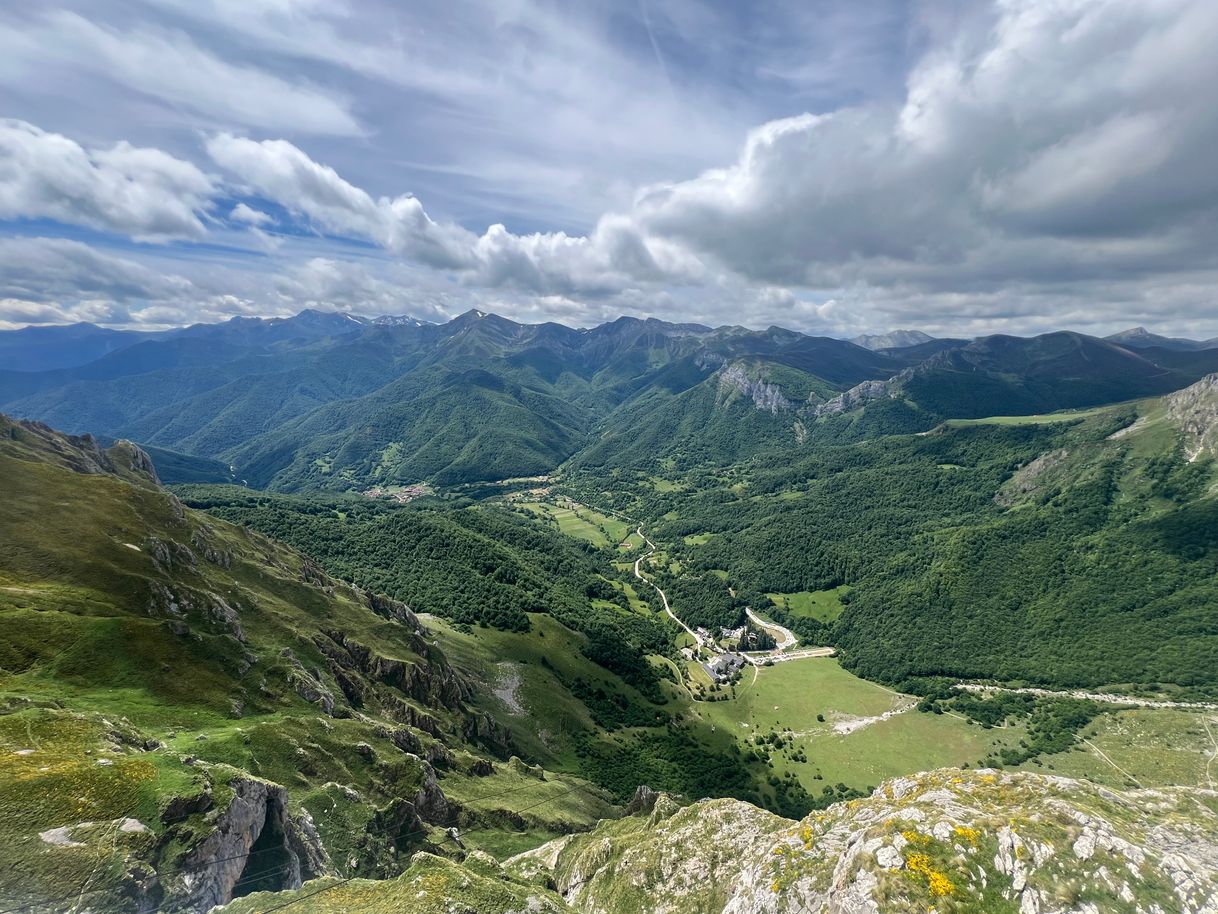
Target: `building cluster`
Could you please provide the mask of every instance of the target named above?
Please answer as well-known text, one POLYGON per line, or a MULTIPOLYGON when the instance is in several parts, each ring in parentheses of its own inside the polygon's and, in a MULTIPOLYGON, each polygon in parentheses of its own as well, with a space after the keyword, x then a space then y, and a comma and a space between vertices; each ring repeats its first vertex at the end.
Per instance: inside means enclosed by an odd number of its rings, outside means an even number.
POLYGON ((740 653, 728 652, 718 655, 703 665, 707 672, 715 682, 722 683, 727 681, 746 664, 746 660, 740 653))

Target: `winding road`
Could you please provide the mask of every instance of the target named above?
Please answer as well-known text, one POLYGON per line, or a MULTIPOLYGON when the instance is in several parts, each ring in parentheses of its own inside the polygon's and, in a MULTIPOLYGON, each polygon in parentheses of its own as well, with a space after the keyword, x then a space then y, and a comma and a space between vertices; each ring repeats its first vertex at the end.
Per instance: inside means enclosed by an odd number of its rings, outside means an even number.
MULTIPOLYGON (((761 666, 766 662, 782 662, 799 659, 828 657, 836 654, 833 647, 817 647, 798 650, 788 650, 796 645, 798 640, 794 633, 777 623, 764 620, 750 608, 746 608, 747 617, 757 625, 779 635, 777 648, 769 651, 739 652, 744 660, 755 667, 761 666)), ((648 584, 660 595, 665 613, 693 638, 700 649, 719 654, 726 652, 711 639, 704 638, 674 613, 664 591, 641 571, 641 563, 656 553, 658 547, 646 536, 640 522, 635 529, 638 535, 648 547, 648 551, 635 559, 633 570, 636 578, 648 584)))
POLYGON ((765 620, 753 611, 751 607, 746 607, 746 613, 749 619, 758 626, 776 635, 776 650, 783 651, 795 646, 797 642, 797 638, 794 633, 777 623, 765 620))
POLYGON ((702 638, 697 632, 692 629, 672 611, 666 594, 657 584, 641 572, 641 562, 655 554, 657 547, 646 535, 640 522, 636 532, 649 548, 647 552, 635 559, 633 570, 636 578, 648 584, 660 595, 665 613, 694 638, 696 644, 701 648, 705 647, 709 650, 716 652, 721 652, 717 645, 702 638))
MULTIPOLYGON (((776 634, 777 647, 769 651, 738 652, 745 661, 756 668, 766 664, 802 659, 832 657, 836 652, 833 647, 814 647, 792 650, 798 643, 797 636, 788 629, 774 622, 763 619, 750 608, 746 606, 746 614, 753 623, 776 634)), ((665 591, 641 570, 642 563, 658 552, 658 547, 644 532, 642 524, 612 509, 599 508, 593 509, 636 524, 636 533, 647 547, 647 551, 636 558, 633 564, 633 573, 636 579, 645 583, 659 593, 665 613, 693 638, 698 648, 716 654, 728 653, 712 639, 703 637, 686 623, 673 611, 665 591)))

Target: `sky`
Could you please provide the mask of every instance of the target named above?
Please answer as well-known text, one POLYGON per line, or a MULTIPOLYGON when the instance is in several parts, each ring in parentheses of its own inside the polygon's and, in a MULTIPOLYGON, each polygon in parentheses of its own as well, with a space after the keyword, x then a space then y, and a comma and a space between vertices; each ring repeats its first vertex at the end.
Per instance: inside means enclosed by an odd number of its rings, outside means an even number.
POLYGON ((1205 0, 537 0, 48 0, 0 6, 0 328, 87 321, 118 327, 157 328, 242 315, 284 316, 308 307, 442 320, 475 307, 520 320, 588 326, 626 314, 717 325, 780 326, 839 337, 906 327, 953 336, 1073 329, 1099 335, 1139 324, 1173 336, 1218 337, 1218 53, 1218 3, 1205 0))

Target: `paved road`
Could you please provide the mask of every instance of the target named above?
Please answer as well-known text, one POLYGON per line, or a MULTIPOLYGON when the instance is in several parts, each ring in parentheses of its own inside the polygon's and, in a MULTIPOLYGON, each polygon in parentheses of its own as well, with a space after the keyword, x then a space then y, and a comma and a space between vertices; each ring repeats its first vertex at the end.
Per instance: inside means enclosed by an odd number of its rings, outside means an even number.
MULTIPOLYGON (((751 620, 767 629, 780 631, 782 638, 776 650, 760 652, 741 652, 741 656, 749 663, 756 667, 764 665, 768 660, 775 663, 801 659, 830 657, 836 653, 833 647, 818 647, 795 650, 787 650, 798 642, 794 633, 782 626, 763 620, 749 608, 745 610, 751 620)), ((658 551, 656 545, 646 536, 640 523, 635 530, 648 547, 648 551, 636 559, 634 565, 634 577, 650 585, 661 597, 665 612, 693 638, 698 646, 714 653, 724 653, 723 649, 711 639, 703 638, 674 613, 664 591, 641 571, 641 562, 658 551)))
POLYGON ((704 639, 675 614, 672 610, 665 592, 649 578, 642 573, 640 567, 643 560, 653 555, 657 550, 655 544, 646 536, 640 523, 637 528, 637 532, 649 548, 648 552, 638 557, 634 564, 634 573, 635 577, 651 586, 661 597, 665 612, 687 632, 694 638, 696 643, 700 648, 704 647, 715 652, 721 652, 717 645, 704 639))
MULTIPOLYGON (((782 637, 777 648, 773 651, 740 653, 747 662, 758 668, 767 661, 778 662, 809 658, 829 657, 836 653, 833 647, 822 647, 788 650, 797 644, 797 637, 789 630, 775 623, 763 620, 753 612, 751 608, 747 608, 746 613, 756 624, 781 633, 782 637)), ((726 652, 712 639, 704 638, 682 620, 672 609, 666 594, 657 584, 641 571, 642 562, 656 553, 658 547, 645 534, 641 523, 637 523, 636 532, 649 549, 637 558, 633 565, 634 576, 651 587, 660 595, 665 613, 693 638, 698 647, 712 653, 721 654, 726 652)), ((595 509, 627 520, 626 516, 610 509, 595 509)))
POLYGON ((773 633, 780 633, 775 650, 784 651, 796 645, 797 639, 793 632, 774 622, 763 619, 754 612, 751 607, 747 607, 746 612, 749 619, 759 626, 773 633))

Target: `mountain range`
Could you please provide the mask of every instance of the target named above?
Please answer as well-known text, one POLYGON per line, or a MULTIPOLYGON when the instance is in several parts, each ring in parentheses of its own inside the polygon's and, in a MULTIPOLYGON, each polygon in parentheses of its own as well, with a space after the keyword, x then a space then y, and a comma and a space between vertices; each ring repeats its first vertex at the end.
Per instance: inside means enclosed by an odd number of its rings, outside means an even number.
POLYGON ((625 318, 590 329, 521 324, 475 310, 443 325, 306 312, 290 320, 233 322, 43 353, 56 367, 0 375, 9 409, 67 426, 0 417, 0 903, 7 909, 261 913, 290 903, 298 911, 776 912, 1205 910, 1214 891, 1213 716, 1218 685, 1217 349, 1130 345, 1068 332, 872 347, 775 328, 759 331, 625 318), (720 680, 707 662, 759 632, 792 640, 720 680))
POLYGON ((235 478, 254 486, 289 491, 430 482, 448 485, 544 474, 569 461, 601 465, 664 459, 679 451, 685 459, 735 460, 772 445, 797 447, 811 438, 923 430, 945 419, 1053 411, 1168 393, 1218 369, 1218 349, 1130 332, 1107 341, 1075 333, 937 341, 913 330, 850 342, 772 327, 760 330, 623 318, 590 329, 523 324, 474 310, 441 325, 400 317, 369 319, 341 313, 306 311, 286 319, 235 318, 227 322, 143 335, 81 325, 0 332, 0 352, 13 354, 0 374, 0 409, 74 432, 134 440, 159 451, 185 474, 170 481, 235 478))
MULTIPOLYGON (((1008 629, 1067 637, 1039 658, 1043 674, 1084 654, 1069 631, 1096 637, 1109 675, 1146 670, 1146 683, 1212 687, 1213 498, 1208 495, 1218 418, 1218 375, 1128 412, 1119 406, 1022 421, 947 422, 933 435, 894 436, 859 447, 824 447, 793 464, 775 452, 758 462, 737 500, 720 484, 650 508, 686 575, 710 561, 738 588, 750 585, 748 561, 781 576, 792 544, 803 575, 833 568, 780 522, 814 504, 817 535, 833 537, 839 506, 877 555, 875 573, 860 569, 837 639, 850 661, 915 675, 922 713, 887 689, 872 718, 806 713, 800 702, 825 700, 807 684, 765 700, 768 733, 723 733, 710 709, 748 699, 746 683, 717 695, 656 672, 674 661, 663 616, 638 600, 606 561, 631 544, 588 550, 496 503, 418 510, 354 498, 330 502, 214 486, 210 514, 189 507, 162 486, 150 456, 126 440, 107 445, 0 416, 0 503, 4 777, 0 779, 0 898, 18 909, 123 911, 262 912, 290 904, 302 911, 550 912, 558 914, 694 910, 717 912, 1039 911, 1071 891, 1095 906, 1067 910, 1204 910, 1215 889, 1214 794, 1161 765, 1163 734, 1139 735, 1111 786, 1026 768, 1069 765, 1100 706, 1066 692, 977 700, 943 687, 953 644, 984 645, 990 676, 1032 655, 1003 648, 1008 629), (940 720, 962 741, 989 732, 1009 771, 964 766, 886 779, 865 792, 827 786, 816 804, 780 766, 825 755, 861 721, 870 755, 922 753, 940 720), (403 602, 332 576, 313 559, 257 531, 263 525, 312 543, 310 551, 357 577, 408 560, 404 584, 442 615, 421 617, 403 602), (527 614, 522 632, 460 625, 469 586, 478 614, 513 592, 527 614), (1053 567, 1074 561, 1073 577, 1103 581, 1103 598, 1057 593, 1053 567), (922 564, 931 577, 906 595, 892 590, 922 564), (882 552, 912 535, 920 555, 882 552), (1043 553, 1045 537, 1067 536, 1061 555, 1043 553), (1024 618, 1017 593, 1045 605, 1024 618), (635 785, 675 782, 682 796, 635 785), (730 548, 698 558, 716 537, 730 548), (711 540, 680 535, 691 522, 711 540), (761 554, 746 539, 759 522, 761 554)), ((785 662, 760 675, 807 675, 833 690, 819 659, 785 662)), ((1110 711, 1118 731, 1147 724, 1131 698, 1110 711)), ((1157 727, 1194 726, 1184 704, 1149 714, 1157 727)), ((672 566, 651 571, 681 600, 672 566)), ((1195 752, 1195 744, 1169 747, 1174 765, 1195 752)))

